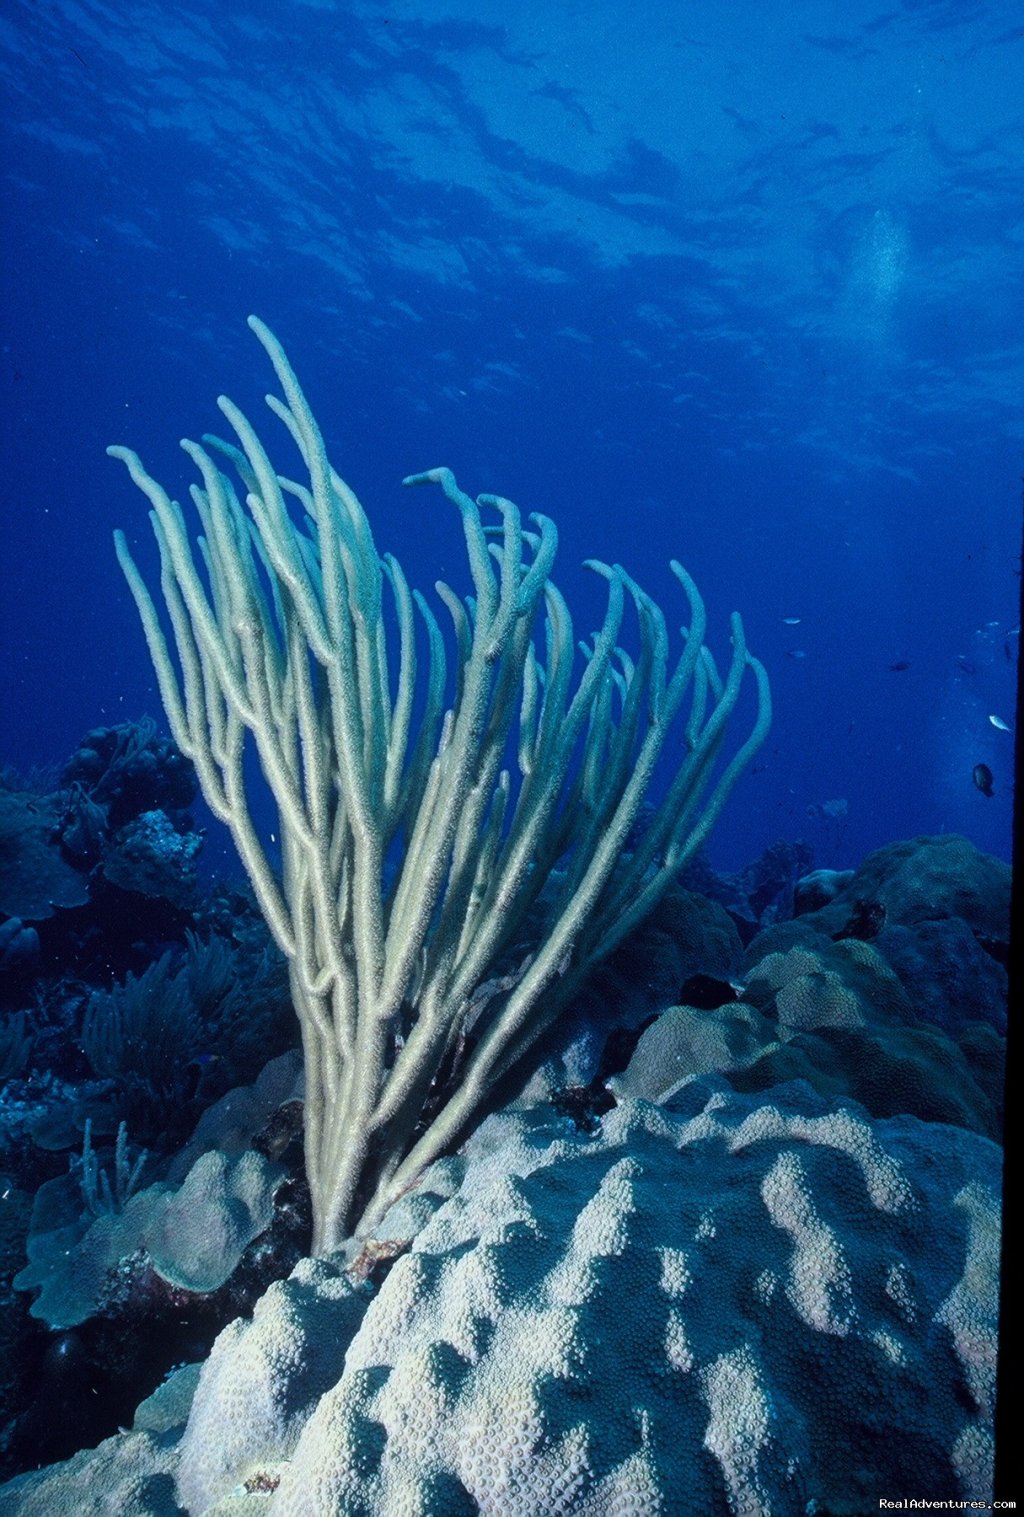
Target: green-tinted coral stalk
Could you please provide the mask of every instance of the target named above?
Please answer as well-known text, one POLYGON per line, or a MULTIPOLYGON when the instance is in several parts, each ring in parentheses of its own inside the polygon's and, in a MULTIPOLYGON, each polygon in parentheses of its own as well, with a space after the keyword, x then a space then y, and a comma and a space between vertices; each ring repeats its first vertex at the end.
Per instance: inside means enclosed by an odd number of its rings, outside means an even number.
POLYGON ((598 634, 577 650, 569 609, 550 579, 557 543, 555 525, 496 496, 468 497, 444 468, 405 481, 438 486, 461 515, 473 590, 464 600, 442 582, 435 586, 452 628, 450 663, 436 617, 391 556, 380 557, 359 500, 331 467, 317 423, 279 343, 261 321, 249 318, 274 367, 285 399, 267 398, 299 453, 300 480, 279 475, 248 419, 225 397, 219 403, 236 439, 182 443, 202 476, 191 492, 203 532, 193 543, 182 512, 129 449, 111 448, 150 501, 171 640, 120 531, 115 546, 141 616, 173 736, 194 764, 210 808, 230 829, 272 933, 287 958, 306 1060, 305 1146, 318 1253, 373 1226, 389 1203, 471 1122, 496 1082, 548 1026, 589 971, 650 911, 714 823, 738 776, 766 736, 770 720, 769 684, 733 617, 731 665, 722 678, 704 645, 705 609, 690 577, 675 563, 690 621, 674 663, 663 612, 618 565, 589 564, 608 584, 607 612, 598 634), (280 876, 251 820, 243 763, 247 744, 254 746, 279 813, 280 876), (644 836, 630 852, 626 847, 658 761, 676 744, 678 771, 644 836), (748 669, 753 675, 757 711, 748 737, 725 764, 720 751, 748 669), (635 660, 618 643, 629 605, 640 630, 635 660))

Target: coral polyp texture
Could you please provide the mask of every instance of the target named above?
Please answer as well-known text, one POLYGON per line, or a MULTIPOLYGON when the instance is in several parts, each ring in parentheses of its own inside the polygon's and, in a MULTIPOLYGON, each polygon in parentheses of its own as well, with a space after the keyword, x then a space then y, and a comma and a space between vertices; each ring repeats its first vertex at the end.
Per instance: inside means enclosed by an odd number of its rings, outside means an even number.
POLYGON ((252 1320, 225 1328, 198 1377, 190 1365, 138 1409, 134 1431, 4 1487, 5 1514, 27 1517, 79 1509, 147 1517, 549 1517, 796 1516, 812 1511, 862 1517, 882 1490, 933 1490, 976 1498, 991 1488, 1000 1149, 978 1133, 903 1117, 874 1122, 857 1106, 834 1108, 800 1082, 748 1097, 698 1079, 661 1106, 625 1099, 586 1138, 545 1109, 502 1113, 485 1120, 459 1157, 440 1161, 382 1221, 380 1254, 406 1247, 375 1292, 348 1256, 304 1261, 259 1302, 252 1320))
MULTIPOLYGON (((308 1264, 264 1302, 252 1324, 227 1330, 203 1371, 181 1447, 177 1494, 192 1517, 261 1511, 276 1517, 469 1517, 557 1517, 581 1514, 795 1514, 818 1508, 858 1517, 886 1490, 984 1491, 989 1486, 995 1362, 994 1280, 997 1266, 999 1150, 977 1134, 903 1118, 873 1123, 856 1109, 831 1109, 804 1085, 787 1086, 757 1101, 697 1082, 673 1110, 628 1100, 606 1116, 593 1140, 519 1114, 489 1118, 472 1141, 461 1187, 427 1222, 364 1312, 335 1385, 315 1398, 355 1302, 333 1274, 314 1277, 308 1264), (257 1476, 275 1487, 258 1507, 241 1496, 257 1476)), ((402 1231, 401 1205, 389 1224, 402 1231)))

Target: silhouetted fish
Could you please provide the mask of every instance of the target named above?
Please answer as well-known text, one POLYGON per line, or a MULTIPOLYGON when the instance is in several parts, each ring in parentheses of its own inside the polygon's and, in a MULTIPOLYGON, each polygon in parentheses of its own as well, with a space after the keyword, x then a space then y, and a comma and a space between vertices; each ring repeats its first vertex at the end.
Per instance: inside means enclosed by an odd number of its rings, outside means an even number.
POLYGON ((974 766, 973 773, 973 781, 977 789, 987 797, 992 798, 994 794, 993 774, 990 768, 984 763, 979 763, 974 766))

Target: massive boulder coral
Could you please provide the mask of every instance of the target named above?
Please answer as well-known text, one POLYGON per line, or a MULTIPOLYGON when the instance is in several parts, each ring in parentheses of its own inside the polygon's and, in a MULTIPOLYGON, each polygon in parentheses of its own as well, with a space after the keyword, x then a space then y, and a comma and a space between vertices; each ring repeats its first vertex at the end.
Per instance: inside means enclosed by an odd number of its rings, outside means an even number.
POLYGON ((980 941, 992 944, 1006 943, 1009 929, 1011 870, 1005 861, 979 851, 969 839, 952 833, 889 843, 866 857, 833 900, 803 919, 832 936, 847 932, 857 908, 871 902, 882 908, 886 925, 914 926, 918 923, 961 918, 980 941))
POLYGON ((344 1370, 295 1434, 309 1406, 308 1345, 343 1306, 334 1281, 290 1283, 252 1324, 223 1336, 202 1376, 181 1450, 178 1496, 192 1517, 256 1512, 282 1516, 552 1517, 628 1512, 644 1517, 686 1509, 687 1514, 803 1513, 812 1499, 833 1514, 861 1514, 883 1489, 984 1492, 989 1482, 995 1343, 999 1149, 973 1133, 902 1118, 873 1124, 859 1109, 832 1109, 800 1083, 753 1100, 698 1082, 676 1096, 679 1111, 628 1100, 604 1118, 599 1137, 587 1140, 536 1115, 492 1117, 473 1141, 462 1185, 423 1228, 368 1307, 345 1355, 344 1370), (258 1393, 259 1434, 246 1429, 250 1394, 258 1393))
MULTIPOLYGON (((950 980, 948 959, 925 933, 959 929, 993 974, 989 981, 974 977, 1005 1024, 1006 974, 977 944, 965 923, 957 919, 886 929, 870 942, 848 937, 834 941, 803 918, 767 928, 749 944, 736 980, 710 987, 721 1000, 709 1009, 686 1003, 667 1008, 648 1026, 610 1083, 616 1093, 662 1101, 685 1081, 704 1074, 722 1073, 737 1090, 755 1093, 794 1079, 805 1079, 827 1099, 853 1098, 878 1119, 903 1114, 969 1127, 988 1137, 999 1138, 1002 1119, 1003 1046, 992 1020, 960 1015, 955 1006, 959 980, 950 980), (915 944, 912 958, 904 949, 894 968, 887 955, 896 933, 915 944), (921 962, 935 972, 926 977, 906 972, 921 962), (950 1009, 943 1019, 937 1009, 947 1002, 950 1009)), ((978 1008, 981 990, 969 1009, 978 1008)))
MULTIPOLYGON (((965 1033, 975 1039, 979 1022, 988 1023, 999 1035, 1006 1032, 1008 942, 1010 933, 1011 868, 1005 861, 980 852, 968 839, 954 834, 891 843, 869 855, 855 872, 849 872, 832 898, 800 914, 798 922, 777 930, 794 934, 811 930, 835 938, 871 936, 872 943, 899 978, 915 1014, 960 1041, 965 1033)), ((805 901, 816 901, 814 890, 805 892, 805 901)))

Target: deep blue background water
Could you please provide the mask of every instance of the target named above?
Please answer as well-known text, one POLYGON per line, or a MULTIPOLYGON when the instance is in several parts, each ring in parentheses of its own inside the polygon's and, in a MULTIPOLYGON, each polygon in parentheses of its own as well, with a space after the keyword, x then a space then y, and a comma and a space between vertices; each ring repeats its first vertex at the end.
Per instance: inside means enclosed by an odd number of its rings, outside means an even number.
POLYGON ((1021 185, 1024 34, 1018 3, 792 4, 586 3, 467 0, 225 4, 8 0, 0 20, 3 129, 2 760, 23 768, 65 758, 88 728, 160 710, 146 650, 110 541, 119 524, 151 565, 144 502, 103 448, 126 442, 180 499, 191 476, 176 439, 218 427, 221 390, 254 414, 271 374, 244 318, 257 311, 280 335, 317 411, 337 465, 369 508, 377 539, 425 590, 438 574, 467 587, 457 524, 439 496, 401 491, 403 474, 447 462, 467 489, 503 493, 559 522, 559 578, 584 636, 599 619, 600 589, 578 565, 590 555, 623 562, 678 620, 669 557, 685 562, 707 599, 714 648, 725 656, 728 612, 738 608, 773 681, 777 720, 755 772, 742 780, 712 842, 712 859, 735 867, 779 836, 808 838, 824 863, 852 861, 889 838, 953 830, 1008 856, 1012 738, 988 720, 1012 722, 1024 395, 1021 185), (971 784, 978 761, 994 771, 994 799, 971 784), (846 802, 845 818, 812 814, 832 801, 846 802))

